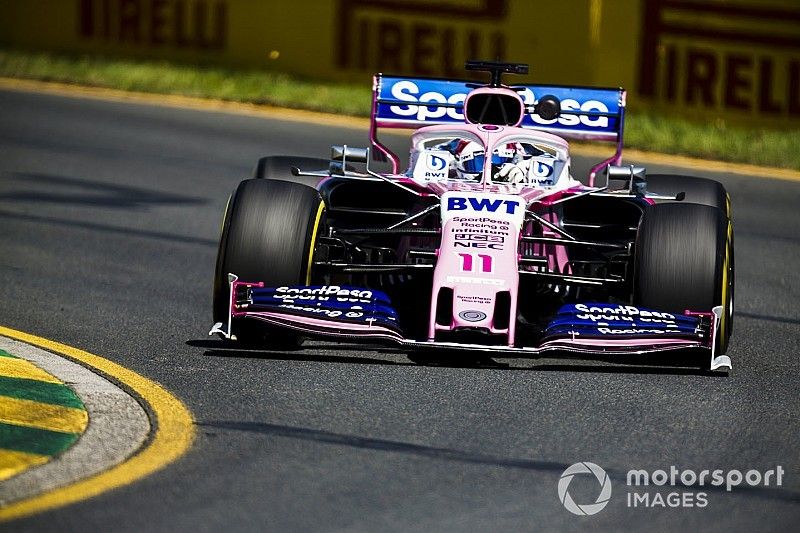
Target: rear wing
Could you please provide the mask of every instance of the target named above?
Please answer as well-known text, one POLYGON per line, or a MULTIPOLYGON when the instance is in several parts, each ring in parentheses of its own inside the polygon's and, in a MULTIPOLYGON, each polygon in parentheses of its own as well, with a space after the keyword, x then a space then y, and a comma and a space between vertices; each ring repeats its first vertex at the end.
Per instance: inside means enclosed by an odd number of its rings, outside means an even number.
MULTIPOLYGON (((539 85, 521 85, 511 87, 518 91, 529 111, 522 120, 521 127, 555 134, 566 139, 613 142, 617 143, 617 151, 612 157, 592 169, 592 181, 596 171, 610 164, 620 164, 621 156, 626 98, 626 90, 619 88, 603 88, 539 85), (534 104, 544 95, 553 95, 561 101, 561 116, 552 120, 545 120, 532 111, 534 104)), ((381 154, 391 160, 396 174, 399 167, 399 158, 377 139, 377 128, 416 128, 429 125, 465 123, 463 112, 463 104, 468 92, 480 85, 473 82, 428 78, 408 78, 379 74, 374 77, 370 137, 377 154, 381 154)))

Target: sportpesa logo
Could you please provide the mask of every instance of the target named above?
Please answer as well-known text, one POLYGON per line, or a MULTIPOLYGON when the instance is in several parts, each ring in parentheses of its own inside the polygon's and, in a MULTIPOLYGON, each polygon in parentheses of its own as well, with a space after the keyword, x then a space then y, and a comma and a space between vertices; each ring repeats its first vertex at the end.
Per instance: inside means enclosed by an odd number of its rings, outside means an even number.
POLYGON ((580 462, 570 466, 563 472, 558 484, 558 491, 559 499, 564 507, 570 512, 576 515, 583 516, 588 516, 596 514, 604 509, 611 497, 612 489, 610 479, 604 469, 596 464, 591 462, 580 462), (568 491, 570 484, 575 476, 581 474, 592 474, 600 485, 601 489, 594 503, 584 504, 577 504, 573 499, 568 491))
MULTIPOLYGON (((449 120, 463 122, 464 116, 459 106, 466 100, 467 92, 456 92, 446 95, 441 92, 426 89, 420 81, 401 80, 396 82, 391 86, 390 93, 392 98, 399 101, 408 102, 408 105, 395 105, 390 107, 390 111, 399 117, 406 117, 422 122, 429 120, 449 120), (434 104, 447 104, 448 107, 438 106, 434 104)), ((580 116, 567 113, 571 110, 587 112, 608 113, 609 109, 607 105, 601 101, 589 99, 581 102, 574 98, 562 98, 561 103, 562 114, 558 119, 546 120, 535 114, 528 115, 535 124, 548 125, 556 123, 562 126, 582 126, 588 128, 608 128, 609 122, 607 116, 580 116)), ((526 106, 533 106, 538 100, 531 89, 526 88, 519 93, 526 106)))

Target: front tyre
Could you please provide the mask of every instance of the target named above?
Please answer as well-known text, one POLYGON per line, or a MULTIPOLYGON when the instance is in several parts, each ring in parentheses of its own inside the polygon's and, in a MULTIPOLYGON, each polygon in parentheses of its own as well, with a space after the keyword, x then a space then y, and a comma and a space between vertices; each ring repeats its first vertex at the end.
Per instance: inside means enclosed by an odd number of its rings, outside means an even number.
POLYGON ((731 223, 723 210, 700 204, 667 203, 651 206, 645 211, 637 233, 634 276, 634 303, 640 306, 678 314, 688 310, 711 312, 712 308, 719 305, 724 307, 717 339, 716 354, 724 354, 729 342, 733 312, 733 235, 731 223))
MULTIPOLYGON (((306 285, 311 283, 313 252, 323 219, 324 205, 317 190, 304 184, 268 179, 250 179, 241 182, 230 198, 224 219, 215 271, 213 295, 213 322, 228 322, 229 294, 228 273, 234 273, 241 281, 264 282, 268 288, 286 285, 306 285)), ((240 340, 259 343, 268 337, 283 345, 299 342, 299 336, 270 328, 265 324, 252 319, 235 321, 233 331, 240 340)))
MULTIPOLYGON (((648 192, 666 196, 674 196, 683 192, 685 196, 682 202, 687 203, 706 205, 723 210, 728 218, 732 218, 730 199, 725 187, 720 183, 711 179, 677 175, 647 175, 647 188, 648 192)), ((675 201, 673 200, 659 200, 658 203, 675 201)))
POLYGON ((254 168, 252 177, 258 179, 270 179, 304 184, 315 188, 322 178, 311 176, 295 176, 291 173, 293 168, 297 168, 302 171, 314 171, 327 170, 331 161, 323 159, 299 156, 278 156, 266 156, 259 159, 254 168))

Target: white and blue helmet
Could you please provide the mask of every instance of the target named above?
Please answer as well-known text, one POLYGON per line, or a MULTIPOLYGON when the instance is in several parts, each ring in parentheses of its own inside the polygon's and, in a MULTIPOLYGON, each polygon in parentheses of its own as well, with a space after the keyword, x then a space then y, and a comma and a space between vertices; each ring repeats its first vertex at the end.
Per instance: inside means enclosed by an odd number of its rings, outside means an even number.
MULTIPOLYGON (((483 171, 486 161, 486 156, 484 147, 480 144, 472 141, 462 143, 455 149, 456 171, 459 179, 470 181, 475 181, 479 180, 483 171)), ((512 144, 511 147, 505 147, 495 150, 491 157, 492 176, 504 164, 513 161, 516 151, 512 144)))

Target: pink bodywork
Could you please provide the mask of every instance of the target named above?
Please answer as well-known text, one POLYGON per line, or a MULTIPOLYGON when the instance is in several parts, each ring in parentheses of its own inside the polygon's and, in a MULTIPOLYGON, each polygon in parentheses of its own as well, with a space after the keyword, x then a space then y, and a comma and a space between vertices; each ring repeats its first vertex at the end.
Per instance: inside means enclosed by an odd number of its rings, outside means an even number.
MULTIPOLYGON (((508 292, 510 296, 509 316, 515 317, 519 281, 518 264, 519 256, 518 252, 519 228, 511 223, 507 223, 492 216, 462 216, 448 219, 443 226, 441 245, 437 252, 438 259, 435 267, 430 310, 429 339, 433 341, 437 330, 454 330, 460 328, 485 328, 494 334, 507 334, 508 346, 514 346, 515 320, 510 320, 506 327, 498 328, 495 322, 495 303, 500 292, 508 292), (453 311, 450 323, 445 325, 436 323, 438 294, 443 287, 453 289, 453 311), (492 234, 467 233, 478 225, 492 234), (487 240, 466 240, 483 237, 487 240)), ((453 198, 445 194, 443 201, 453 198)), ((517 209, 525 208, 518 204, 517 209)))
MULTIPOLYGON (((517 187, 491 181, 491 157, 486 157, 483 177, 480 182, 472 183, 439 181, 427 184, 427 191, 441 198, 442 234, 433 278, 428 335, 430 341, 434 340, 438 331, 452 331, 464 328, 481 328, 493 334, 505 334, 508 346, 514 346, 517 302, 519 290, 519 241, 523 230, 531 228, 524 216, 528 205, 534 202, 547 203, 569 191, 582 190, 584 186, 571 182, 555 189, 530 186, 517 187), (452 315, 449 324, 436 323, 438 297, 442 288, 453 290, 452 315), (508 325, 498 325, 495 321, 495 307, 498 296, 502 291, 509 294, 508 325), (452 203, 457 204, 458 210, 450 209, 452 203)), ((569 148, 567 141, 555 135, 513 127, 466 124, 458 127, 458 131, 479 139, 488 155, 511 139, 523 137, 554 147, 568 154, 569 148)), ((536 245, 536 251, 549 258, 551 270, 561 272, 566 268, 567 258, 565 246, 536 245)), ((439 133, 446 134, 454 131, 453 125, 422 127, 414 137, 414 144, 419 137, 439 133)), ((543 218, 557 225, 557 216, 546 214, 543 218)), ((554 233, 545 236, 559 237, 554 233)))
MULTIPOLYGON (((552 350, 568 350, 581 353, 641 353, 680 348, 710 347, 713 337, 705 341, 666 337, 646 339, 614 338, 582 338, 578 335, 548 340, 536 347, 515 347, 515 330, 520 274, 520 236, 531 234, 538 223, 524 218, 528 209, 555 227, 559 226, 558 216, 547 209, 562 199, 588 190, 593 186, 595 174, 609 164, 620 165, 622 153, 622 134, 616 138, 617 148, 615 154, 591 168, 588 187, 570 179, 551 187, 519 186, 491 182, 490 175, 491 157, 486 157, 483 177, 479 182, 437 181, 424 184, 400 172, 400 159, 377 139, 377 127, 409 127, 377 121, 377 91, 373 89, 373 108, 369 135, 376 159, 387 160, 392 164, 392 173, 384 176, 424 197, 440 197, 442 230, 433 277, 427 342, 405 339, 398 331, 372 324, 337 323, 310 317, 293 316, 278 312, 252 311, 236 304, 234 296, 238 287, 263 287, 263 283, 231 282, 230 313, 232 317, 248 317, 304 332, 346 337, 359 336, 393 341, 410 347, 429 346, 490 350, 492 346, 466 345, 435 341, 437 332, 479 328, 494 334, 505 336, 506 352, 533 355, 552 350), (441 289, 453 290, 452 315, 446 323, 437 323, 437 301, 441 289), (508 292, 508 325, 496 323, 496 304, 499 294, 508 292)), ((524 137, 569 153, 569 143, 563 138, 546 132, 510 126, 468 124, 447 124, 420 128, 414 135, 415 146, 419 136, 437 132, 466 134, 482 142, 487 154, 510 139, 524 137)), ((547 258, 547 271, 569 273, 567 246, 548 243, 524 243, 529 254, 547 258)), ((509 88, 474 89, 466 98, 485 92, 515 93, 509 88)), ((542 237, 561 238, 557 232, 544 227, 542 237)), ((710 315, 686 311, 686 315, 710 315)))

